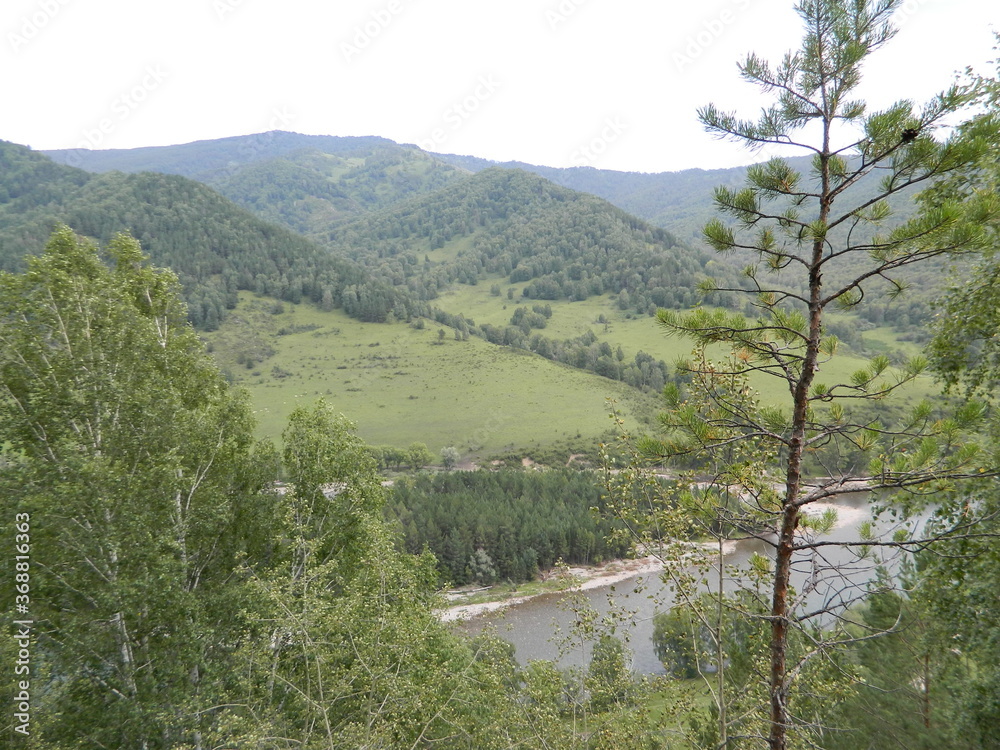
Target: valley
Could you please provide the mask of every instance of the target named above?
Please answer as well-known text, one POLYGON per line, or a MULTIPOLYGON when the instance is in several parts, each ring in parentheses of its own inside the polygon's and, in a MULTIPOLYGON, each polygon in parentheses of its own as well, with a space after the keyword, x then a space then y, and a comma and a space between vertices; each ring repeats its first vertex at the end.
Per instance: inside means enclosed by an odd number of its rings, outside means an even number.
POLYGON ((493 345, 475 336, 456 341, 453 330, 429 322, 419 329, 407 323, 374 324, 357 321, 337 311, 325 313, 305 305, 281 304, 284 312, 273 314, 277 301, 246 296, 218 331, 204 335, 221 367, 252 394, 262 436, 276 438, 294 407, 323 396, 358 425, 359 432, 369 443, 404 447, 413 442, 425 442, 436 457, 444 446, 456 446, 465 461, 516 454, 549 456, 557 444, 567 453, 594 450, 597 441, 610 430, 606 399, 615 398, 636 427, 657 409, 655 397, 593 374, 543 359, 528 352, 493 345))
MULTIPOLYGON (((865 648, 867 627, 888 640, 910 611, 911 552, 966 539, 966 518, 978 501, 955 490, 961 481, 988 494, 995 460, 979 443, 990 408, 942 392, 922 353, 932 335, 930 305, 959 265, 937 246, 980 242, 957 208, 919 213, 910 164, 896 165, 902 187, 877 182, 862 161, 829 157, 821 185, 843 180, 837 202, 864 204, 832 223, 800 221, 799 210, 821 187, 798 188, 803 160, 655 175, 543 167, 432 153, 382 138, 340 138, 275 132, 172 146, 118 151, 37 151, 0 141, 0 387, 0 468, 16 502, 53 525, 39 533, 44 554, 71 562, 38 576, 74 606, 45 599, 53 629, 89 627, 93 608, 158 669, 170 669, 175 645, 149 635, 175 626, 193 646, 173 679, 145 685, 128 657, 119 667, 159 705, 185 695, 202 662, 224 665, 206 679, 225 708, 203 721, 218 738, 255 737, 265 714, 290 727, 334 708, 349 717, 377 715, 387 738, 397 729, 392 712, 347 706, 356 691, 409 709, 447 683, 411 745, 445 712, 472 737, 481 729, 452 698, 489 707, 494 728, 524 714, 534 731, 564 733, 568 747, 603 747, 575 719, 590 712, 599 731, 635 730, 635 738, 706 737, 729 706, 766 707, 766 659, 813 648, 838 665, 812 660, 803 683, 829 685, 845 706, 880 667, 865 648), (523 606, 467 626, 445 625, 448 586, 495 589, 523 606), (314 669, 344 695, 303 699, 299 680, 314 669), (110 584, 108 601, 89 600, 93 568, 110 584), (605 577, 574 592, 572 573, 605 569, 605 577), (726 568, 691 553, 701 548, 726 550, 726 568), (631 595, 639 573, 664 579, 631 595), (789 628, 778 647, 765 646, 777 623, 789 628), (878 524, 867 519, 876 503, 888 508, 878 524), (731 217, 700 229, 720 208, 731 217)), ((86 653, 50 644, 84 694, 103 695, 86 653)), ((913 665, 896 670, 913 684, 913 665)))

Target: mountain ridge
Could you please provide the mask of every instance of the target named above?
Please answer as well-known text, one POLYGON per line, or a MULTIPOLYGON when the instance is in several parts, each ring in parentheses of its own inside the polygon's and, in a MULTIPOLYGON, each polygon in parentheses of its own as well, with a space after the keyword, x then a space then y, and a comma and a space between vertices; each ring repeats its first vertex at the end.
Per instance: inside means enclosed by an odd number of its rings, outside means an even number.
POLYGON ((58 164, 24 146, 0 141, 0 251, 0 268, 19 271, 26 255, 41 252, 55 223, 66 223, 77 233, 105 244, 116 232, 129 231, 136 237, 155 264, 169 266, 181 279, 192 322, 200 327, 214 328, 236 303, 236 292, 243 289, 295 302, 308 297, 319 304, 327 293, 338 306, 345 286, 366 287, 402 305, 399 292, 387 289, 353 261, 335 255, 281 225, 270 223, 236 205, 203 183, 179 175, 150 172, 126 173, 114 171, 96 174, 58 164))
POLYGON ((177 173, 212 184, 248 165, 272 158, 285 156, 299 149, 311 149, 341 157, 377 147, 401 152, 420 153, 464 172, 476 172, 490 167, 513 168, 530 171, 565 187, 593 194, 660 227, 669 229, 687 241, 700 241, 700 229, 706 217, 705 201, 696 196, 708 196, 717 184, 736 186, 742 182, 747 167, 706 170, 697 168, 667 172, 626 172, 588 167, 557 168, 516 161, 497 162, 479 157, 427 152, 412 144, 402 144, 377 136, 317 136, 278 131, 168 146, 107 150, 47 150, 42 152, 61 163, 69 163, 91 171, 137 171, 150 170, 177 173), (170 152, 176 152, 177 157, 167 158, 170 152))

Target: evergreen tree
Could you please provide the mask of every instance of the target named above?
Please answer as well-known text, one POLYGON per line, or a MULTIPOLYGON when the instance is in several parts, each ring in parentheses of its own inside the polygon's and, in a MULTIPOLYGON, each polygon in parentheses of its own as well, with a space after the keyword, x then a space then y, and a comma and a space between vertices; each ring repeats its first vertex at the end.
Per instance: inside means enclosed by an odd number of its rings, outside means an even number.
MULTIPOLYGON (((793 565, 814 565, 813 586, 822 575, 833 588, 839 569, 824 562, 824 548, 834 543, 819 536, 833 518, 809 520, 809 507, 861 488, 883 492, 924 486, 940 491, 951 481, 969 478, 990 467, 975 441, 984 413, 975 403, 946 416, 924 402, 894 426, 874 419, 864 403, 881 400, 925 370, 926 361, 917 357, 894 369, 883 355, 842 382, 823 374, 839 343, 825 327, 829 309, 861 310, 868 296, 903 292, 902 271, 941 256, 978 252, 989 245, 988 225, 1000 215, 1000 201, 994 193, 978 192, 960 200, 945 195, 890 231, 883 228, 892 211, 887 199, 909 188, 927 187, 940 178, 973 170, 999 139, 996 117, 981 118, 937 140, 948 119, 978 101, 983 89, 975 83, 957 84, 920 109, 903 100, 880 112, 868 112, 865 102, 852 99, 866 58, 892 39, 891 13, 901 4, 895 0, 804 0, 796 6, 805 28, 802 46, 773 66, 752 54, 740 66, 741 74, 773 98, 758 121, 747 121, 708 105, 698 113, 707 130, 755 149, 770 145, 802 149, 813 156, 808 179, 779 157, 748 169, 745 189, 717 188, 714 199, 722 217, 707 224, 704 237, 717 251, 740 257, 756 316, 701 309, 683 315, 660 310, 657 318, 669 333, 691 337, 697 347, 687 369, 694 398, 687 400, 673 388, 662 423, 667 436, 646 441, 642 449, 655 458, 694 457, 714 472, 716 485, 704 491, 694 486, 673 501, 687 506, 705 530, 736 529, 764 541, 773 551, 773 562, 759 560, 760 575, 769 581, 770 595, 766 615, 745 608, 743 614, 765 624, 770 633, 766 659, 758 667, 768 686, 757 708, 760 731, 774 750, 811 739, 824 723, 813 711, 808 681, 830 678, 808 670, 833 665, 852 636, 840 630, 821 634, 814 623, 846 596, 833 597, 815 611, 801 611, 803 597, 789 588, 793 565), (748 380, 750 374, 775 378, 788 397, 782 407, 762 406, 748 380), (860 198, 849 189, 866 175, 882 175, 876 194, 860 198), (805 481, 808 460, 826 480, 805 481), (709 349, 722 343, 730 352, 714 362, 709 349)), ((944 525, 931 538, 916 540, 904 534, 885 542, 866 536, 845 544, 863 560, 868 549, 914 549, 965 529, 982 509, 969 507, 969 516, 944 525)), ((665 506, 652 522, 662 530, 676 527, 665 506)), ((706 282, 701 291, 741 293, 740 287, 706 282)), ((719 711, 719 742, 727 743, 726 713, 719 711)), ((961 512, 960 502, 943 500, 948 509, 961 512)), ((910 497, 900 510, 920 505, 910 497)), ((842 580, 839 591, 850 591, 851 582, 842 580)))

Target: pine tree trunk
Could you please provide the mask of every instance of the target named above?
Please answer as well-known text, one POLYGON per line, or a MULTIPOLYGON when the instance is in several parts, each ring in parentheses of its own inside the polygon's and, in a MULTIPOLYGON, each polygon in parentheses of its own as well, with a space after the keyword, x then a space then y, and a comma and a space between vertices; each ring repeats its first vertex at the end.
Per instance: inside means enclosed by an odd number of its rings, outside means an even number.
MULTIPOLYGON (((824 245, 823 241, 817 240, 813 246, 809 282, 810 307, 808 340, 799 375, 793 390, 793 406, 792 425, 786 474, 786 485, 776 551, 771 618, 772 628, 770 650, 771 667, 770 684, 771 721, 769 742, 771 750, 786 750, 788 721, 787 706, 788 689, 787 666, 789 615, 788 596, 795 532, 799 522, 802 462, 806 444, 809 401, 809 394, 818 364, 822 332, 821 275, 820 271, 824 245)), ((825 153, 821 157, 822 191, 820 220, 826 222, 830 208, 828 158, 825 153)))

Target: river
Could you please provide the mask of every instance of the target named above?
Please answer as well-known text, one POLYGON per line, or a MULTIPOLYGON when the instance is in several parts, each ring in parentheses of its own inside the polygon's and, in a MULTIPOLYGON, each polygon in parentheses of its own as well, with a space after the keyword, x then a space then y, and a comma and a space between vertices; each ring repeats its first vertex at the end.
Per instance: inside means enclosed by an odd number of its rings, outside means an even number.
MULTIPOLYGON (((570 633, 576 614, 565 606, 566 594, 545 594, 498 612, 480 616, 456 626, 468 633, 478 633, 488 626, 495 627, 499 635, 514 644, 518 661, 523 664, 532 659, 552 659, 564 666, 585 666, 589 661, 590 644, 578 641, 566 652, 566 636, 570 633)), ((617 611, 626 610, 630 613, 615 633, 620 637, 625 637, 633 653, 633 670, 639 673, 661 674, 665 671, 657 658, 652 646, 653 618, 656 613, 669 608, 673 595, 659 575, 635 576, 614 585, 578 592, 602 617, 614 606, 617 611)), ((792 585, 802 598, 803 611, 814 611, 825 605, 841 606, 864 593, 865 584, 875 576, 874 560, 860 560, 850 551, 842 547, 823 547, 820 554, 797 558, 794 564, 792 585)), ((856 541, 862 523, 870 518, 870 494, 861 493, 840 498, 836 505, 823 505, 837 510, 837 523, 831 531, 820 539, 824 541, 856 541)), ((767 544, 756 539, 733 543, 724 558, 727 574, 723 584, 727 591, 735 590, 740 571, 746 569, 753 553, 771 557, 774 553, 767 544)), ((873 529, 878 537, 887 539, 900 524, 881 518, 873 529)), ((890 569, 898 565, 898 558, 885 561, 890 569)))

